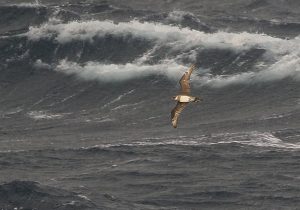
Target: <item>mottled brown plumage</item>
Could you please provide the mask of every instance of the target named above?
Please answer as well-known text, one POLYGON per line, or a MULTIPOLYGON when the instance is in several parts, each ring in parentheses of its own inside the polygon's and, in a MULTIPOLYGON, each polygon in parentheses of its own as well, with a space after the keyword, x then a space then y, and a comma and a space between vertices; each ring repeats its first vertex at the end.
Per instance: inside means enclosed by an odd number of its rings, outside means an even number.
POLYGON ((189 80, 190 82, 190 77, 192 73, 195 68, 195 65, 192 65, 184 74, 181 78, 179 82, 179 83, 181 87, 181 94, 184 95, 190 95, 190 84, 189 80))
POLYGON ((191 89, 190 91, 190 77, 192 73, 195 68, 195 65, 192 65, 184 74, 181 78, 179 82, 180 86, 181 86, 181 90, 179 95, 173 97, 174 100, 178 101, 175 107, 171 112, 171 118, 173 127, 175 128, 177 127, 178 119, 180 114, 183 110, 186 105, 190 102, 198 102, 200 99, 201 98, 190 96, 191 89))
POLYGON ((188 103, 186 102, 177 102, 177 104, 174 109, 173 109, 171 113, 172 123, 173 127, 176 128, 177 126, 178 119, 180 114, 184 108, 188 103))

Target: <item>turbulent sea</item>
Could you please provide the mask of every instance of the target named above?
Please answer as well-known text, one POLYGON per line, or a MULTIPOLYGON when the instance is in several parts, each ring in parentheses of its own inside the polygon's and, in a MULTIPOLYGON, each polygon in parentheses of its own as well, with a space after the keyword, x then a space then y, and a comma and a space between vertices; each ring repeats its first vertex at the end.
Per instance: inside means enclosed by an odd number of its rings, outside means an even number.
POLYGON ((134 209, 176 209, 180 210, 203 209, 299 209, 300 201, 300 2, 296 0, 111 0, 104 1, 88 0, 49 1, 1 0, 0 6, 0 210, 35 210, 134 209), (171 99, 180 89, 178 82, 184 71, 194 62, 197 67, 191 78, 192 94, 203 98, 203 102, 188 105, 180 117, 177 130, 171 127, 170 113, 176 103, 171 99))

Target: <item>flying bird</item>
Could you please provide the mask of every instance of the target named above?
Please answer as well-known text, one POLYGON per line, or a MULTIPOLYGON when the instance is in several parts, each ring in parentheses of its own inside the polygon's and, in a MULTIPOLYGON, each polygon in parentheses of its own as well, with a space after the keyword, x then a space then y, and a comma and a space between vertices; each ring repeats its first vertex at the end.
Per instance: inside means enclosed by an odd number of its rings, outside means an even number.
POLYGON ((175 107, 171 112, 171 118, 173 127, 175 128, 177 127, 178 119, 180 114, 188 103, 193 102, 198 102, 202 100, 200 97, 195 97, 190 95, 191 90, 190 89, 190 77, 194 69, 196 68, 195 65, 192 65, 184 74, 181 78, 179 82, 179 83, 181 87, 181 93, 180 91, 179 95, 173 96, 173 100, 177 101, 177 105, 175 107))

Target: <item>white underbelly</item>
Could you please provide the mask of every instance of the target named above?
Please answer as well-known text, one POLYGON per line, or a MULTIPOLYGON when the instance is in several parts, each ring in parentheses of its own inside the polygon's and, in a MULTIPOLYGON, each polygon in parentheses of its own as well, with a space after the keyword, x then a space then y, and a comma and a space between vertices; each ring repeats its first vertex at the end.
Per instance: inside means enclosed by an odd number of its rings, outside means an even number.
POLYGON ((191 102, 191 97, 190 96, 180 95, 179 98, 179 102, 191 102))

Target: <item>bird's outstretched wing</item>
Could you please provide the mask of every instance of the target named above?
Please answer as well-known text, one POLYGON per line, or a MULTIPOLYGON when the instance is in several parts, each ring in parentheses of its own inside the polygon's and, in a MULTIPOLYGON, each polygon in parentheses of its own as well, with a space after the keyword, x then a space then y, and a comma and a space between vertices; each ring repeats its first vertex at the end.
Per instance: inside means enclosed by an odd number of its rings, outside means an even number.
POLYGON ((182 77, 179 82, 181 87, 181 94, 185 95, 189 95, 190 93, 190 82, 189 84, 190 77, 192 73, 192 72, 195 68, 195 65, 193 65, 187 70, 189 71, 186 71, 182 77))
POLYGON ((180 114, 184 108, 188 103, 178 102, 176 106, 171 112, 171 118, 173 127, 176 128, 177 126, 178 119, 180 114))

